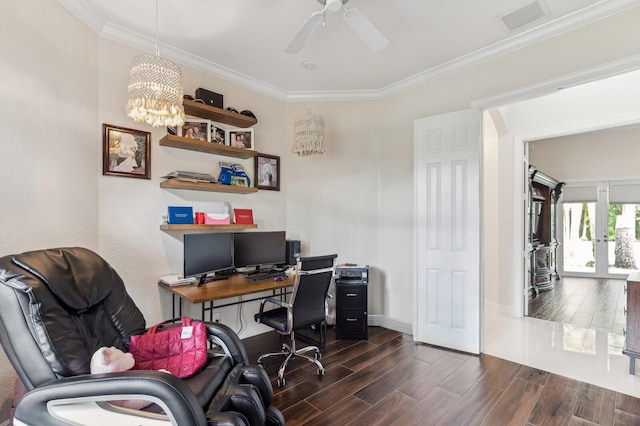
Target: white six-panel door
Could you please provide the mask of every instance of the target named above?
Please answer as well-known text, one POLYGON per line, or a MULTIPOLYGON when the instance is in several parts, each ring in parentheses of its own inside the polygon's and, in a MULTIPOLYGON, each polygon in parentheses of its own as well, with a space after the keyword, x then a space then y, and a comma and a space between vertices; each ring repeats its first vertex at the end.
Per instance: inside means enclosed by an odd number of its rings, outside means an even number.
POLYGON ((480 251, 480 112, 473 109, 416 120, 414 124, 414 174, 416 229, 415 247, 416 273, 415 293, 416 297, 414 340, 476 354, 480 352, 481 306, 480 251))

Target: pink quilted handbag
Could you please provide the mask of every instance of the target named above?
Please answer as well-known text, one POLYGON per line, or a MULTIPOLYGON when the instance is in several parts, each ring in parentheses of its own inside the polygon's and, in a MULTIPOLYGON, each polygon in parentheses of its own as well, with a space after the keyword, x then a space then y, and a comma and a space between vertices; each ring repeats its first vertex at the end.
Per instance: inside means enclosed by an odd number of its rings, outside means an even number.
POLYGON ((194 375, 203 367, 207 360, 207 331, 204 323, 197 321, 192 322, 192 318, 182 317, 182 326, 168 327, 162 330, 159 329, 168 322, 165 321, 153 326, 145 334, 130 336, 130 350, 135 360, 134 370, 156 370, 163 369, 167 370, 177 377, 184 378, 194 375))

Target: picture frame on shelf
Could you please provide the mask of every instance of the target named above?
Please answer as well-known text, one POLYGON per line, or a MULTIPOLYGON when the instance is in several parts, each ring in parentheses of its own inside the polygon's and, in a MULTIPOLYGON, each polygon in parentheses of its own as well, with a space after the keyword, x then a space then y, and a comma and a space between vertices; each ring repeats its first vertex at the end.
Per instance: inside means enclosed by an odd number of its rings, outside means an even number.
POLYGON ((255 187, 264 190, 271 190, 280 191, 280 157, 278 156, 258 153, 254 162, 254 173, 255 187))
POLYGON ((233 147, 249 149, 253 150, 255 141, 254 140, 254 129, 243 129, 241 130, 229 130, 229 145, 233 147))
POLYGON ((236 176, 232 176, 231 179, 231 185, 233 186, 248 187, 248 181, 246 177, 236 176))
POLYGON ((107 175, 146 179, 150 179, 151 161, 150 132, 116 126, 104 123, 103 126, 103 175, 107 175))
POLYGON ((210 131, 211 133, 211 142, 223 145, 228 145, 227 138, 227 133, 226 129, 218 126, 212 122, 210 131))
POLYGON ((199 140, 207 142, 211 142, 210 124, 210 120, 202 119, 187 118, 182 126, 178 128, 179 136, 186 138, 199 140))

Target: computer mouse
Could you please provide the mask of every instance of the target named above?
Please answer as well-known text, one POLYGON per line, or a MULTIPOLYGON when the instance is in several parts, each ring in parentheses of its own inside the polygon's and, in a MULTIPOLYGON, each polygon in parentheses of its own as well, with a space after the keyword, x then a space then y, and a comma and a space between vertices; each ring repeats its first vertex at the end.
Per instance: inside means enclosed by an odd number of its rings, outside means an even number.
POLYGON ((274 282, 283 281, 283 277, 274 277, 273 280, 274 282))

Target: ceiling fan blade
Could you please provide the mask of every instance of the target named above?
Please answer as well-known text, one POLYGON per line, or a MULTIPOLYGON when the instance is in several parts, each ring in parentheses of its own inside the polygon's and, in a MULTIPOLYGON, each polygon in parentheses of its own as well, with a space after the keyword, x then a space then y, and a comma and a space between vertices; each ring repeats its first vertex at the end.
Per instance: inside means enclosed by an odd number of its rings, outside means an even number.
POLYGON ((352 29, 368 46, 372 51, 376 52, 385 48, 389 42, 379 30, 360 12, 356 8, 345 9, 344 19, 352 29))
POLYGON ((323 20, 323 12, 315 12, 309 17, 289 43, 285 49, 285 53, 296 53, 300 51, 304 46, 313 33, 319 28, 323 20))

